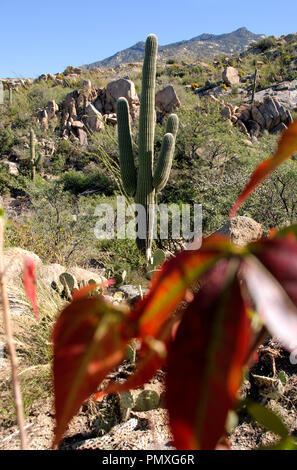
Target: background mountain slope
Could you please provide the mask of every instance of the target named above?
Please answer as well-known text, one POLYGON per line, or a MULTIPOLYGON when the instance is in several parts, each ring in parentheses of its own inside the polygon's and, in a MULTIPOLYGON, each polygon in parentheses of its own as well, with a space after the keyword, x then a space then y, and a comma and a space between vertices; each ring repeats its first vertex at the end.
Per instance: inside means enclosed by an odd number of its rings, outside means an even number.
MULTIPOLYGON (((159 52, 158 61, 165 61, 169 59, 183 59, 212 58, 217 55, 230 54, 237 52, 241 52, 247 48, 252 41, 257 41, 266 36, 264 35, 251 33, 247 28, 243 27, 235 31, 230 33, 218 35, 204 33, 191 39, 178 42, 159 47, 159 52)), ((143 60, 145 42, 141 41, 130 47, 118 52, 112 56, 100 61, 84 65, 85 68, 90 69, 97 67, 115 67, 123 63, 137 62, 143 60)))

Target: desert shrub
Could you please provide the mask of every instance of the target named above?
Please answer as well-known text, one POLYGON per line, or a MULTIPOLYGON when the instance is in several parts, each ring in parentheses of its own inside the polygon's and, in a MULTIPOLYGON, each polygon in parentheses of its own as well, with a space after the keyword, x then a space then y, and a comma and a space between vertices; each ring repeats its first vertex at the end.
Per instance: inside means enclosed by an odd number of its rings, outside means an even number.
POLYGON ((97 241, 96 245, 97 247, 97 251, 100 255, 98 261, 101 261, 106 269, 107 274, 112 278, 116 274, 122 274, 125 270, 127 274, 126 277, 125 282, 131 283, 135 285, 142 285, 146 283, 145 277, 146 271, 146 264, 145 257, 140 254, 137 248, 134 240, 127 239, 123 240, 113 239, 115 240, 107 240, 97 241))
POLYGON ((49 101, 54 100, 59 104, 64 100, 66 96, 73 88, 72 86, 67 88, 60 85, 52 87, 43 82, 44 83, 36 83, 30 87, 29 91, 27 91, 26 95, 29 107, 33 112, 40 108, 43 110, 49 101))
POLYGON ((9 155, 13 146, 18 144, 19 140, 16 134, 12 129, 8 127, 4 128, 5 127, 0 127, 0 142, 1 154, 4 155, 6 154, 9 155))
POLYGON ((25 195, 25 183, 23 178, 19 176, 10 175, 7 168, 0 163, 0 196, 11 196, 16 197, 20 195, 25 195))
POLYGON ((48 183, 36 177, 36 182, 28 185, 27 191, 30 196, 32 209, 30 216, 25 216, 15 224, 7 234, 8 242, 13 246, 18 239, 20 246, 34 252, 40 256, 44 261, 65 264, 76 261, 78 262, 84 260, 88 257, 88 249, 92 247, 92 243, 96 240, 93 234, 93 228, 95 224, 95 220, 93 216, 94 210, 92 203, 84 198, 79 199, 64 190, 63 186, 57 182, 48 183))
POLYGON ((242 140, 242 136, 236 129, 232 129, 228 121, 222 119, 219 108, 216 104, 212 104, 209 100, 202 100, 201 105, 194 108, 183 108, 178 111, 178 115, 180 120, 180 126, 176 141, 176 150, 174 166, 181 168, 189 167, 198 158, 208 161, 210 167, 215 164, 216 160, 225 160, 240 150, 240 143, 242 140))
POLYGON ((115 183, 105 174, 99 169, 95 167, 92 167, 83 172, 81 171, 70 170, 62 175, 61 180, 63 184, 65 190, 75 194, 78 194, 90 189, 106 195, 112 195, 116 188, 115 183))
POLYGON ((264 38, 257 42, 258 43, 253 44, 253 49, 260 49, 262 53, 263 52, 273 47, 277 44, 277 40, 274 36, 271 36, 264 38))

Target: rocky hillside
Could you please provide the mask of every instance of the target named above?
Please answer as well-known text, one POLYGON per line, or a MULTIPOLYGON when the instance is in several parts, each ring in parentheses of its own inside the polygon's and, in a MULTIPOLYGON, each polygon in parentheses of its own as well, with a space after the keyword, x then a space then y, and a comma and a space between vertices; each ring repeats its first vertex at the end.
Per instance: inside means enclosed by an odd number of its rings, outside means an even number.
MULTIPOLYGON (((203 58, 214 58, 216 55, 231 54, 244 51, 250 43, 265 37, 265 35, 255 34, 251 32, 244 27, 230 33, 218 35, 204 33, 189 40, 185 40, 159 47, 159 61, 165 61, 172 59, 178 59, 195 60, 203 58)), ((144 41, 140 41, 129 48, 118 52, 112 56, 100 61, 83 66, 88 69, 96 67, 115 67, 121 64, 142 61, 144 54, 144 41)))

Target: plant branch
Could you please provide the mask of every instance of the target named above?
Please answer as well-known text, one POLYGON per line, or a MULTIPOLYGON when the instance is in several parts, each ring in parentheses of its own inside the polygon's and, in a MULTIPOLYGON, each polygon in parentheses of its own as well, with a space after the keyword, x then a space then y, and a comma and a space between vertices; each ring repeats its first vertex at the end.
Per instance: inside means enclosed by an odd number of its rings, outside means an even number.
POLYGON ((10 318, 9 301, 7 292, 6 283, 4 272, 4 261, 3 257, 4 241, 4 216, 2 213, 0 216, 0 280, 2 303, 3 318, 6 337, 9 354, 10 358, 12 374, 12 380, 18 425, 20 434, 21 447, 22 451, 27 449, 27 441, 25 429, 22 398, 18 374, 18 366, 16 352, 14 343, 11 323, 10 318))

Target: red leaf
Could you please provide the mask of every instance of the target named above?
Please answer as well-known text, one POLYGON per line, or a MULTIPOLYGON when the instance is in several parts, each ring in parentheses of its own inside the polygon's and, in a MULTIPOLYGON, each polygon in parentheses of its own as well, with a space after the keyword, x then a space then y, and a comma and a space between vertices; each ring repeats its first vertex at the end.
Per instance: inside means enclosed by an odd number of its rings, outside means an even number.
POLYGON ((228 411, 234 404, 241 381, 243 368, 249 348, 251 336, 250 325, 241 295, 239 283, 234 267, 229 271, 231 265, 228 261, 224 260, 217 264, 205 277, 205 283, 193 302, 188 308, 184 315, 169 353, 166 392, 166 400, 169 412, 170 425, 174 436, 175 447, 180 450, 195 450, 214 449, 224 431, 228 411))
MULTIPOLYGON (((245 260, 242 266, 242 274, 248 288, 249 293, 255 304, 256 310, 273 336, 277 337, 280 341, 289 351, 293 351, 296 347, 297 343, 297 309, 285 290, 291 291, 291 286, 297 302, 297 269, 295 273, 295 280, 293 284, 286 282, 282 275, 282 270, 276 270, 277 276, 282 282, 281 285, 276 279, 258 260, 254 257, 250 257, 245 260)), ((296 268, 297 266, 297 255, 296 257, 296 268)), ((274 269, 277 266, 272 265, 274 269)))
POLYGON ((200 276, 213 266, 217 260, 221 258, 227 253, 232 252, 232 249, 240 250, 240 248, 233 248, 228 239, 222 236, 216 236, 205 240, 200 250, 186 250, 180 253, 175 257, 164 263, 161 270, 155 274, 152 280, 152 284, 149 293, 143 300, 139 302, 131 313, 130 318, 139 320, 139 328, 138 337, 145 339, 147 336, 156 337, 161 329, 184 298, 188 288, 198 281, 200 276))
POLYGON ((23 264, 23 282, 26 293, 30 301, 35 315, 37 319, 38 321, 39 319, 39 314, 36 299, 36 287, 35 266, 34 261, 30 258, 25 256, 23 264))
POLYGON ((129 341, 135 334, 135 328, 127 319, 127 312, 108 303, 101 297, 82 298, 78 297, 68 306, 62 312, 55 325, 53 334, 54 352, 54 380, 56 419, 57 424, 53 446, 58 444, 70 420, 78 411, 83 402, 96 391, 98 386, 108 373, 123 360, 125 349, 129 341))
POLYGON ((295 152, 297 151, 297 120, 295 120, 283 133, 280 139, 276 153, 270 158, 261 162, 253 173, 248 183, 238 198, 230 212, 230 218, 234 217, 237 211, 242 204, 255 189, 259 185, 265 180, 268 175, 272 172, 295 152))
POLYGON ((133 375, 126 382, 122 383, 117 382, 109 384, 106 389, 95 394, 94 399, 96 401, 103 397, 104 395, 116 393, 122 393, 128 390, 137 388, 150 381, 158 370, 163 366, 166 360, 168 348, 171 342, 173 329, 175 322, 171 320, 162 330, 158 338, 156 339, 151 338, 147 343, 143 343, 138 355, 139 357, 137 369, 133 375))

